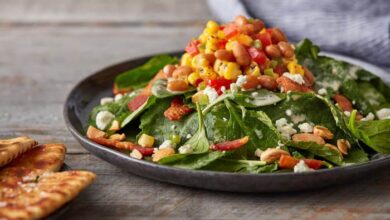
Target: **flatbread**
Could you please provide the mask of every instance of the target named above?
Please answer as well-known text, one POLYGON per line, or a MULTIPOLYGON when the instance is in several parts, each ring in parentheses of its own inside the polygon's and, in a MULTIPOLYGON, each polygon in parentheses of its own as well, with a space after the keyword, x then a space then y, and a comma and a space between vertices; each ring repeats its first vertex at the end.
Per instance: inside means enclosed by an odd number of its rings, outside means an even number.
POLYGON ((0 219, 38 219, 46 217, 60 207, 74 198, 96 178, 95 174, 87 171, 63 171, 65 172, 46 173, 42 174, 36 179, 26 179, 19 183, 17 189, 11 192, 7 192, 7 188, 0 188, 0 219))
POLYGON ((28 137, 20 137, 11 139, 4 140, 0 140, 0 167, 1 167, 7 164, 21 154, 35 146, 38 143, 36 141, 28 137))
POLYGON ((0 187, 17 188, 18 186, 18 182, 22 181, 23 178, 34 178, 34 176, 38 176, 46 172, 51 172, 58 171, 62 166, 64 161, 66 149, 63 144, 44 144, 33 148, 24 153, 0 170, 0 187))

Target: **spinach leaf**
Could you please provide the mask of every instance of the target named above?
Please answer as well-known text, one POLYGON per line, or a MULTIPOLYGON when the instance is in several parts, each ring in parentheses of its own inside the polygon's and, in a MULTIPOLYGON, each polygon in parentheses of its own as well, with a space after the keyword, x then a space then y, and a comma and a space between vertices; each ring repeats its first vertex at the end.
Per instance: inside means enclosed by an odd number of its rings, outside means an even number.
POLYGON ((275 93, 271 91, 264 89, 259 89, 261 90, 239 92, 233 95, 232 95, 230 99, 241 106, 248 108, 252 108, 269 105, 274 104, 280 101, 285 98, 285 93, 275 93))
MULTIPOLYGON (((99 105, 93 108, 89 116, 88 124, 93 126, 96 127, 96 119, 95 121, 97 114, 101 111, 108 111, 113 114, 115 115, 115 120, 116 120, 120 122, 124 121, 126 117, 131 114, 131 112, 128 108, 127 103, 133 99, 136 95, 138 91, 136 91, 131 94, 133 95, 124 95, 120 100, 113 102, 108 103, 103 105, 99 105)), ((108 128, 110 127, 109 125, 108 128)))
POLYGON ((161 164, 169 165, 175 167, 183 168, 188 169, 200 169, 206 166, 216 160, 226 155, 226 152, 220 151, 209 151, 209 152, 197 154, 192 154, 188 155, 182 154, 178 154, 163 158, 158 162, 161 164))
POLYGON ((257 160, 235 160, 222 158, 216 160, 208 165, 202 168, 202 170, 208 170, 217 171, 230 172, 251 173, 267 173, 276 171, 278 167, 276 163, 270 164, 266 164, 265 162, 257 160))
POLYGON ((207 136, 203 118, 203 114, 200 107, 199 103, 196 103, 197 112, 198 118, 198 129, 196 133, 188 140, 184 143, 184 145, 188 145, 192 146, 193 154, 203 153, 208 151, 209 149, 209 142, 207 136))
POLYGON ((177 92, 173 91, 169 91, 167 88, 167 80, 165 79, 159 79, 153 84, 151 92, 152 92, 152 94, 158 98, 164 98, 179 95, 183 95, 187 93, 190 93, 196 90, 197 89, 193 87, 186 91, 179 91, 177 92))
POLYGON ((116 77, 115 81, 116 85, 119 89, 124 88, 141 88, 148 83, 148 81, 152 79, 156 73, 166 65, 169 64, 174 64, 178 62, 176 57, 174 57, 167 55, 159 55, 152 58, 142 65, 131 70, 122 73, 116 77))
POLYGON ((348 155, 345 155, 344 158, 344 164, 359 163, 367 162, 369 160, 368 156, 366 152, 360 148, 357 147, 353 147, 348 151, 348 155))
MULTIPOLYGON (((156 99, 156 97, 152 96, 150 96, 143 105, 142 105, 135 111, 128 115, 126 116, 128 117, 124 118, 121 124, 121 128, 125 127, 127 125, 136 118, 142 113, 149 108, 155 103, 156 99)), ((127 104, 126 105, 127 107, 127 104)))
POLYGON ((317 156, 321 157, 335 164, 340 165, 342 164, 343 160, 343 158, 340 152, 336 150, 333 150, 323 145, 320 145, 314 142, 293 142, 291 141, 287 143, 287 145, 294 148, 308 151, 312 153, 317 156))
POLYGON ((316 45, 313 44, 310 40, 305 38, 296 45, 295 52, 296 56, 301 60, 307 58, 316 59, 318 58, 318 54, 320 50, 320 48, 316 45))
POLYGON ((379 120, 367 121, 355 121, 356 113, 355 109, 351 114, 348 125, 348 127, 354 135, 357 138, 376 151, 380 153, 386 154, 390 154, 390 119, 379 120))

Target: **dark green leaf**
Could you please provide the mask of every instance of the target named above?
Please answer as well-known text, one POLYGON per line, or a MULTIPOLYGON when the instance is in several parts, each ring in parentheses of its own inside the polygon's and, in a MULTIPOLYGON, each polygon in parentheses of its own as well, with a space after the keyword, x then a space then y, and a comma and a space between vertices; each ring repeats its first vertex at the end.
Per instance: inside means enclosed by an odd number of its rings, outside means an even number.
POLYGON ((144 64, 131 70, 122 73, 116 77, 115 81, 116 85, 119 89, 122 88, 140 88, 147 84, 149 80, 153 78, 158 71, 168 64, 173 64, 177 63, 177 58, 167 55, 161 55, 153 57, 144 64))
POLYGON ((232 95, 230 99, 234 101, 236 103, 244 107, 251 108, 275 104, 276 103, 280 101, 284 98, 285 98, 285 93, 275 93, 271 91, 264 89, 260 89, 260 90, 241 92, 232 95))
MULTIPOLYGON (((129 124, 132 121, 136 118, 142 113, 149 108, 155 103, 156 99, 156 97, 152 96, 150 96, 145 103, 141 106, 135 111, 130 114, 127 115, 123 120, 121 124, 121 126, 122 128, 129 124)), ((126 106, 127 108, 127 103, 126 106)))
POLYGON ((323 145, 320 145, 314 142, 294 142, 290 141, 287 145, 294 148, 308 151, 319 157, 323 158, 335 164, 340 165, 342 164, 343 160, 343 158, 340 152, 336 150, 333 150, 323 145))

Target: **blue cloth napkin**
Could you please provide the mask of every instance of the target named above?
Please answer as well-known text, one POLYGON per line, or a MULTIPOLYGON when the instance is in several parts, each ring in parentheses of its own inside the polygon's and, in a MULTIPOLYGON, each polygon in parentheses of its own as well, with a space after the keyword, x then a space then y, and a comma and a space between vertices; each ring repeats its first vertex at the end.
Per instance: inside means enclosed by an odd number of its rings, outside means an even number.
POLYGON ((275 26, 281 28, 286 34, 290 41, 297 42, 304 38, 308 38, 320 46, 323 51, 335 52, 364 60, 379 65, 390 67, 390 0, 361 0, 357 1, 345 0, 323 0, 319 1, 307 0, 208 0, 208 4, 211 10, 220 22, 229 22, 237 15, 244 15, 259 18, 265 22, 267 26, 275 26))

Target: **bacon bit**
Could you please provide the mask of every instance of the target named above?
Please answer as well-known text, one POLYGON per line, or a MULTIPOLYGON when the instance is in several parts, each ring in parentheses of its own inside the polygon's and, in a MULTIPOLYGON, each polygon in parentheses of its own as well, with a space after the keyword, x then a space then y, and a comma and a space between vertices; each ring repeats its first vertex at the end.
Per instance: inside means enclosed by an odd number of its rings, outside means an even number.
POLYGON ((128 103, 128 109, 133 112, 135 111, 146 102, 149 97, 149 96, 144 94, 140 94, 138 95, 128 103))
POLYGON ((228 151, 237 149, 244 145, 248 142, 249 138, 249 136, 242 137, 244 138, 228 141, 211 145, 210 148, 211 150, 224 151, 228 151))
POLYGON ((98 129, 92 126, 89 126, 87 132, 86 136, 90 139, 95 138, 106 138, 108 136, 105 132, 98 129))
POLYGON ((179 120, 191 112, 192 112, 192 109, 188 107, 189 106, 183 104, 183 100, 179 97, 175 97, 171 102, 171 104, 169 108, 164 112, 164 116, 171 121, 174 121, 179 120))
POLYGON ((297 83, 296 83, 290 79, 284 76, 280 76, 276 81, 277 82, 279 87, 283 89, 283 92, 289 92, 287 91, 298 92, 305 92, 303 93, 309 92, 313 92, 313 90, 311 88, 307 87, 304 85, 300 85, 297 83))
POLYGON ((153 154, 154 150, 154 148, 145 148, 141 146, 131 142, 127 141, 121 141, 113 140, 105 138, 91 138, 91 140, 97 143, 107 147, 119 149, 128 150, 137 150, 144 156, 149 156, 153 154))
POLYGON ((116 96, 116 94, 124 94, 132 91, 132 88, 128 87, 129 88, 118 88, 116 83, 115 82, 113 88, 113 92, 116 96))
POLYGON ((118 141, 105 138, 89 138, 93 141, 97 143, 108 147, 115 148, 117 143, 118 143, 118 141))

